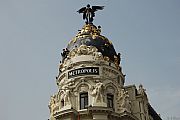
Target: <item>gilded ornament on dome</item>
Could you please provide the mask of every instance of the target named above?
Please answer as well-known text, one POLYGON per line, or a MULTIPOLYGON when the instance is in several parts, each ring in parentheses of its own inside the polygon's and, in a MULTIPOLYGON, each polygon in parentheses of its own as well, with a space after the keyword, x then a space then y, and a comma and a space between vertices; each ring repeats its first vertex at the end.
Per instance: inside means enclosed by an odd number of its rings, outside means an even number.
POLYGON ((103 60, 103 56, 101 52, 94 52, 93 55, 95 60, 103 60))
POLYGON ((78 40, 74 37, 72 41, 74 43, 78 40))
POLYGON ((104 56, 104 60, 108 62, 110 61, 110 58, 108 56, 104 56))
POLYGON ((112 46, 112 43, 109 39, 109 42, 112 46))
POLYGON ((95 39, 97 38, 97 35, 93 35, 92 38, 95 39))
POLYGON ((80 55, 87 55, 88 52, 87 47, 86 45, 81 45, 78 50, 77 53, 80 55))

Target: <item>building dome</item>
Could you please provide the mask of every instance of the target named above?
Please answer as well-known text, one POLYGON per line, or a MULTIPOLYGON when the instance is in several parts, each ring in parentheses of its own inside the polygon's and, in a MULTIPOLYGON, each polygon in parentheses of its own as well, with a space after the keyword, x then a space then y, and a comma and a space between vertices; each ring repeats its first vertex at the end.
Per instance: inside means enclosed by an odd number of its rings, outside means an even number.
POLYGON ((79 30, 79 32, 76 37, 73 38, 70 42, 67 47, 67 48, 70 52, 71 50, 76 48, 77 46, 77 48, 82 45, 91 46, 93 46, 97 48, 99 53, 100 52, 101 52, 103 56, 108 58, 110 62, 111 61, 114 61, 114 58, 117 57, 116 51, 115 50, 111 42, 105 37, 101 35, 100 34, 101 30, 100 26, 96 27, 95 25, 91 24, 85 24, 81 30, 79 30))

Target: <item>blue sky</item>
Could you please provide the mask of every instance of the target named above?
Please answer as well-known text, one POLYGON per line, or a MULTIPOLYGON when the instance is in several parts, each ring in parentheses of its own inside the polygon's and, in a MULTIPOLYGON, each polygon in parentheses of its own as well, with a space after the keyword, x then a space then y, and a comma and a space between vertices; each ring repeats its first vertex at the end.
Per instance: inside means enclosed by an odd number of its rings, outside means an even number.
POLYGON ((150 103, 161 116, 166 120, 169 116, 180 117, 180 86, 179 76, 180 72, 180 1, 178 0, 151 0, 147 1, 143 0, 0 0, 0 86, 0 120, 20 120, 26 118, 26 120, 47 120, 49 116, 49 111, 47 106, 51 95, 57 91, 55 77, 58 73, 58 65, 60 58, 61 60, 60 54, 62 50, 83 25, 84 23, 81 16, 76 11, 83 6, 85 6, 89 3, 92 5, 105 5, 105 10, 96 13, 94 24, 102 26, 102 34, 112 41, 117 52, 122 53, 122 65, 124 74, 126 74, 126 85, 134 84, 138 86, 141 82, 143 84, 147 91, 150 103))

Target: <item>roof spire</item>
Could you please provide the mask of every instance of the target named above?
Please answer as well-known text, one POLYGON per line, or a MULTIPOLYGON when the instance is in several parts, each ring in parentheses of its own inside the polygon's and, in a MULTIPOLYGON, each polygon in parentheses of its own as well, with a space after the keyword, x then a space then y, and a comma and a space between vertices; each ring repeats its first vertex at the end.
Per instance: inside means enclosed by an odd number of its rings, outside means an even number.
POLYGON ((93 17, 95 17, 95 12, 99 10, 103 10, 104 8, 104 6, 94 6, 90 7, 89 3, 86 7, 83 7, 76 12, 80 13, 83 13, 83 20, 86 20, 85 22, 87 23, 85 24, 92 24, 92 23, 94 19, 93 17))

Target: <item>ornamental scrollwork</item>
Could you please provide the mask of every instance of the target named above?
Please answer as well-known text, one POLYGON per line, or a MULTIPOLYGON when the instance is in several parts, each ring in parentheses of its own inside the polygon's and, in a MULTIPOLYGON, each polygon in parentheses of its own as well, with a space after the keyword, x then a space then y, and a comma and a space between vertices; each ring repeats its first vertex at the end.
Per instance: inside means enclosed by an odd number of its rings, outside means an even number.
POLYGON ((79 48, 76 48, 71 51, 70 52, 68 56, 71 58, 76 57, 74 56, 87 55, 93 55, 93 53, 98 51, 98 49, 96 47, 92 46, 81 45, 79 48))
MULTIPOLYGON (((98 52, 98 49, 96 47, 92 46, 81 45, 79 48, 76 47, 68 53, 67 57, 64 61, 64 64, 66 64, 68 60, 76 56, 87 55, 92 55, 94 60, 102 60, 103 58, 103 56, 101 52, 98 52)), ((62 64, 61 67, 62 69, 62 64)))

